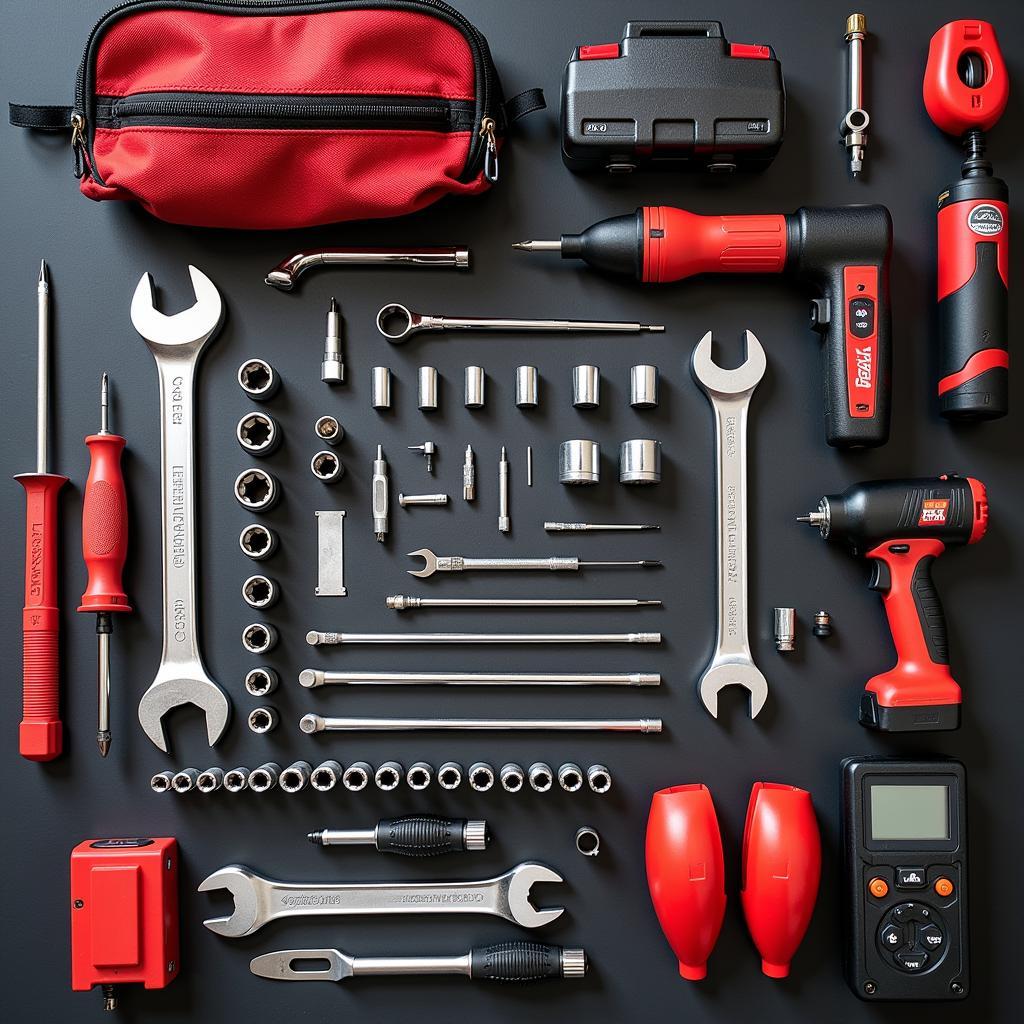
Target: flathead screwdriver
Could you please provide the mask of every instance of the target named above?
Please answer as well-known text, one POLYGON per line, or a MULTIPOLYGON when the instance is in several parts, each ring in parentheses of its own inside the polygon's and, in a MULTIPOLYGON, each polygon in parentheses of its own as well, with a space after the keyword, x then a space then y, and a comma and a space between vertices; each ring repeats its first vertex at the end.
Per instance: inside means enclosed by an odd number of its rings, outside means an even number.
POLYGON ((101 756, 106 757, 110 747, 109 696, 110 672, 109 640, 112 629, 112 614, 132 611, 123 588, 122 575, 127 553, 128 535, 127 500, 121 465, 121 455, 126 443, 125 438, 109 431, 109 396, 108 377, 105 372, 101 377, 100 431, 85 438, 91 461, 84 494, 82 520, 82 549, 89 577, 78 611, 96 613, 96 630, 98 641, 98 715, 97 742, 101 756))

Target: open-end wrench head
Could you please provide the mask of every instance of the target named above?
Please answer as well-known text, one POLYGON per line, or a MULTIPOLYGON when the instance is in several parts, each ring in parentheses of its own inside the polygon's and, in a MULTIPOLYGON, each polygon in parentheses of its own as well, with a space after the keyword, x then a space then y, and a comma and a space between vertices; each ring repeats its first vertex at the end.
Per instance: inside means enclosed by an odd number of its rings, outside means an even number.
POLYGON ((538 862, 522 862, 508 871, 503 877, 507 884, 507 894, 509 919, 522 927, 535 928, 551 923, 564 913, 564 907, 556 907, 537 909, 530 901, 531 888, 535 884, 564 882, 563 877, 552 869, 538 862))
POLYGON ((769 690, 766 678, 752 662, 746 661, 726 662, 713 663, 705 672, 699 683, 700 697, 706 709, 714 718, 718 718, 718 700, 720 691, 729 686, 741 686, 748 691, 750 704, 750 719, 755 718, 765 705, 769 690))
POLYGON ((219 935, 230 938, 242 937, 256 932, 263 922, 258 919, 260 901, 258 888, 265 880, 243 864, 231 864, 220 869, 203 880, 198 887, 197 892, 210 892, 226 888, 233 899, 234 905, 231 915, 208 918, 203 921, 205 927, 219 935))
POLYGON ((426 578, 431 576, 437 571, 438 563, 437 556, 429 549, 424 548, 411 552, 407 553, 407 557, 422 557, 425 563, 423 568, 418 570, 406 570, 408 574, 412 575, 419 578, 426 578))
POLYGON ((214 746, 224 734, 230 718, 231 704, 225 692, 211 679, 204 677, 165 678, 158 676, 141 698, 138 711, 139 721, 147 737, 162 751, 168 753, 169 747, 163 721, 165 714, 172 709, 188 704, 198 707, 205 715, 209 746, 214 746))
POLYGON ((153 349, 171 348, 178 350, 186 346, 200 350, 218 330, 223 320, 224 308, 222 297, 213 282, 195 266, 188 266, 196 301, 191 307, 168 316, 155 308, 152 277, 148 272, 143 274, 138 283, 131 304, 131 319, 136 330, 153 349))
POLYGON ((735 368, 727 369, 720 366, 712 360, 712 332, 707 332, 695 347, 691 359, 691 370, 695 379, 709 395, 739 395, 753 390, 763 377, 766 369, 766 356, 763 348, 753 332, 746 330, 744 334, 746 352, 744 362, 735 368))

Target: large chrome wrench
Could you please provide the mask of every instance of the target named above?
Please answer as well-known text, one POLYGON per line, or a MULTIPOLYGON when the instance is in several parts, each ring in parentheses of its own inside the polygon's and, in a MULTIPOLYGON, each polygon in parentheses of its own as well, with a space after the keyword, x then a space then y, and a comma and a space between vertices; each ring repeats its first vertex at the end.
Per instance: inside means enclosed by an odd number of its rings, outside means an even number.
POLYGON ((526 928, 536 928, 556 920, 565 910, 561 907, 537 909, 530 901, 530 890, 535 883, 563 882, 561 874, 538 862, 521 862, 500 876, 474 881, 345 883, 285 882, 263 877, 242 864, 230 864, 208 876, 198 887, 199 893, 226 889, 235 901, 230 915, 206 919, 203 924, 214 933, 233 939, 251 935, 273 919, 295 916, 467 913, 496 915, 526 928))
POLYGON ((197 302, 190 308, 169 316, 155 309, 152 279, 148 273, 142 274, 131 304, 132 323, 149 347, 157 365, 160 396, 163 623, 163 644, 160 664, 153 682, 139 701, 139 719, 144 732, 158 748, 169 751, 163 720, 166 711, 190 703, 204 712, 210 746, 221 738, 230 717, 229 698, 206 671, 199 648, 196 606, 194 392, 196 365, 205 346, 218 331, 223 318, 223 301, 215 286, 200 270, 188 266, 197 302))
POLYGON ((706 395, 714 411, 716 440, 716 486, 717 508, 718 618, 715 651, 699 682, 701 699, 710 714, 717 718, 719 692, 728 685, 744 686, 750 695, 750 717, 755 718, 767 701, 768 685, 764 675, 754 664, 748 642, 747 573, 747 421, 750 399, 766 368, 765 353, 754 333, 745 331, 746 360, 735 369, 724 369, 711 360, 712 334, 708 331, 695 348, 691 360, 692 374, 706 395))

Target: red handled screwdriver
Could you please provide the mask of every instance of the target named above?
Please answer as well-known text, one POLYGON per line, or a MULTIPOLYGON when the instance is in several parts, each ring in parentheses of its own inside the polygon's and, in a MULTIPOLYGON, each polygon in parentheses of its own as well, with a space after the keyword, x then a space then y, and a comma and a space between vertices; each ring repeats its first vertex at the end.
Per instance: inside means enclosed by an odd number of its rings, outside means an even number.
POLYGON ((68 478, 47 472, 48 382, 49 376, 49 280, 45 261, 41 261, 37 289, 38 313, 37 430, 37 453, 36 472, 21 474, 14 478, 26 489, 25 603, 23 611, 23 717, 19 730, 19 750, 22 756, 34 761, 50 761, 62 752, 62 725, 59 715, 59 609, 57 604, 58 492, 68 478))
POLYGON ((98 643, 98 720, 97 741, 101 756, 107 757, 111 740, 109 717, 109 639, 112 632, 112 613, 131 612, 123 586, 122 575, 126 558, 128 538, 127 501, 121 466, 121 455, 126 443, 125 438, 109 431, 108 375, 104 373, 101 379, 101 431, 84 438, 91 457, 83 504, 82 539, 83 556, 88 570, 88 581, 78 612, 95 612, 98 643))

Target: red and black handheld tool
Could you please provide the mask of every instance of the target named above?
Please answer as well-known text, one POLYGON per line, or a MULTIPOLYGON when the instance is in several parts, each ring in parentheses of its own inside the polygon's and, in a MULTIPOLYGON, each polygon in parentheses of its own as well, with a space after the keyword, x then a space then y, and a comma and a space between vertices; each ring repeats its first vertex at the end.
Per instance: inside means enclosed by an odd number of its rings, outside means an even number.
POLYGON ((702 273, 793 273, 818 293, 811 303, 811 328, 824 334, 825 424, 827 444, 842 448, 874 447, 888 440, 891 404, 891 331, 889 297, 889 264, 892 245, 892 221, 888 210, 882 205, 800 208, 794 214, 702 216, 672 207, 641 207, 633 214, 601 220, 580 234, 563 234, 558 241, 518 241, 513 248, 529 251, 557 251, 565 259, 579 259, 601 271, 632 276, 644 283, 671 282, 702 273))
POLYGON ((939 368, 938 394, 941 415, 951 420, 999 419, 1008 412, 1008 290, 1009 239, 1008 186, 994 174, 986 155, 985 133, 1001 118, 1009 96, 1009 79, 993 26, 987 22, 962 20, 946 24, 931 39, 923 87, 924 102, 930 117, 941 130, 962 139, 965 155, 959 180, 942 191, 938 198, 938 292, 939 368))
POLYGON ((841 494, 821 497, 817 510, 797 520, 819 528, 822 538, 846 543, 854 553, 872 560, 874 570, 868 587, 881 593, 897 655, 896 667, 869 680, 860 704, 860 722, 866 726, 892 732, 952 730, 960 725, 961 690, 949 671, 945 617, 931 577, 931 562, 951 546, 977 543, 987 531, 988 505, 986 489, 978 479, 945 475, 931 478, 882 480, 855 484, 841 494))

